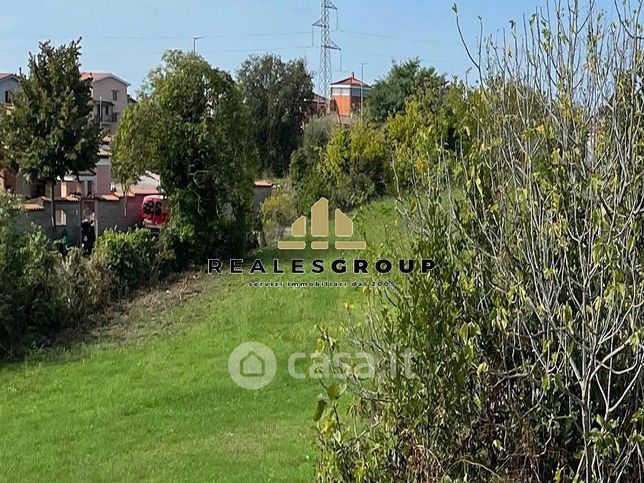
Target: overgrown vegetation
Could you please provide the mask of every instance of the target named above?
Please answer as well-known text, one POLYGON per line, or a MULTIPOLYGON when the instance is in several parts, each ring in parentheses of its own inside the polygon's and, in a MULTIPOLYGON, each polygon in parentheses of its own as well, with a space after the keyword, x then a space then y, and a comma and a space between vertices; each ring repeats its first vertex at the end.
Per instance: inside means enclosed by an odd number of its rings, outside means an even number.
POLYGON ((252 225, 251 208, 251 194, 256 153, 250 138, 248 110, 242 101, 241 93, 230 75, 211 66, 197 54, 170 51, 164 55, 163 64, 149 74, 146 86, 137 104, 125 111, 118 129, 113 149, 113 172, 116 179, 128 186, 149 170, 160 175, 163 189, 170 201, 172 208, 170 240, 180 262, 187 263, 219 256, 224 257, 235 256, 243 253, 247 235, 252 225))
POLYGON ((250 125, 251 142, 257 148, 259 157, 259 172, 276 176, 284 176, 288 171, 291 153, 300 145, 302 134, 302 125, 308 114, 313 96, 313 88, 312 75, 307 69, 305 61, 301 59, 285 62, 278 56, 271 54, 260 56, 250 56, 241 66, 237 74, 237 78, 244 102, 248 108, 253 121, 250 125))
POLYGON ((19 197, 0 191, 0 314, 0 360, 20 356, 27 350, 45 344, 66 328, 82 330, 86 321, 112 301, 132 294, 136 289, 148 286, 166 274, 171 258, 162 241, 158 241, 144 228, 121 233, 108 230, 101 236, 91 257, 83 256, 81 249, 73 248, 64 257, 52 248, 48 239, 40 229, 24 230, 28 224, 19 197))
MULTIPOLYGON (((320 481, 638 481, 643 473, 644 391, 644 286, 641 247, 643 172, 642 160, 641 29, 630 5, 622 11, 622 22, 606 27, 604 16, 591 5, 585 12, 574 3, 558 3, 528 19, 523 37, 512 22, 507 44, 486 43, 480 68, 480 88, 452 90, 456 124, 446 133, 430 118, 422 123, 439 136, 419 136, 407 146, 411 166, 410 193, 399 201, 399 217, 409 233, 386 244, 401 258, 435 258, 438 268, 428 277, 413 274, 400 279, 396 288, 376 292, 368 322, 349 326, 354 342, 375 356, 376 378, 364 384, 346 366, 337 368, 353 389, 347 417, 341 416, 342 386, 329 386, 318 427, 321 456, 317 469, 320 481), (413 356, 413 376, 402 371, 409 350, 413 356)), ((337 341, 324 332, 320 342, 330 352, 338 352, 337 341)))

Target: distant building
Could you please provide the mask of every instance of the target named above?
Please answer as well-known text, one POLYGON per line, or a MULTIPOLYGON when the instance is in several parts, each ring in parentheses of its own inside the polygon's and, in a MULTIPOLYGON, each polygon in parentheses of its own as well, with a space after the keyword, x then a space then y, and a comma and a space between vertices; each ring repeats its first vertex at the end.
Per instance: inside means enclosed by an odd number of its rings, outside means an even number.
POLYGON ((320 116, 326 114, 329 101, 328 99, 316 93, 313 93, 313 98, 309 102, 309 115, 320 116))
POLYGON ((331 84, 331 110, 336 112, 340 118, 349 118, 360 114, 362 104, 363 100, 367 98, 371 87, 361 80, 355 78, 354 72, 350 77, 338 81, 331 84))
POLYGON ((110 132, 114 132, 123 112, 129 105, 129 96, 127 91, 130 84, 112 73, 102 72, 81 72, 81 79, 92 79, 92 97, 94 105, 94 117, 99 121, 102 128, 110 132))
POLYGON ((17 75, 9 73, 0 73, 0 105, 12 105, 12 94, 19 86, 19 78, 17 75))

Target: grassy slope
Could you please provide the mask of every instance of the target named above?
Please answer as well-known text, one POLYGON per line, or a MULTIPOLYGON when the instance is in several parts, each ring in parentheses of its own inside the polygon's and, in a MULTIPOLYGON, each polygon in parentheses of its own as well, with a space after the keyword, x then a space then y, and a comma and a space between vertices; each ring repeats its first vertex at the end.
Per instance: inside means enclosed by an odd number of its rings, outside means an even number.
MULTIPOLYGON (((127 344, 93 343, 68 352, 52 352, 25 362, 0 368, 0 476, 9 481, 121 481, 125 480, 182 481, 310 481, 316 452, 313 447, 312 416, 319 387, 315 381, 292 380, 286 370, 288 356, 294 351, 314 352, 317 335, 315 324, 336 325, 347 316, 342 302, 361 300, 356 289, 250 288, 246 282, 257 277, 223 275, 209 278, 205 292, 180 306, 149 315, 151 326, 161 319, 164 327, 177 327, 168 334, 149 336, 127 344), (271 347, 276 353, 278 368, 275 380, 261 391, 248 391, 235 386, 227 371, 228 354, 240 343, 257 340, 271 347)), ((377 203, 355 219, 372 238, 382 239, 388 203, 377 203)), ((354 276, 334 277, 283 276, 283 280, 350 279, 354 276)), ((136 315, 146 323, 144 310, 136 315)), ((326 258, 338 255, 327 251, 326 258)), ((140 327, 141 320, 131 322, 140 327)))

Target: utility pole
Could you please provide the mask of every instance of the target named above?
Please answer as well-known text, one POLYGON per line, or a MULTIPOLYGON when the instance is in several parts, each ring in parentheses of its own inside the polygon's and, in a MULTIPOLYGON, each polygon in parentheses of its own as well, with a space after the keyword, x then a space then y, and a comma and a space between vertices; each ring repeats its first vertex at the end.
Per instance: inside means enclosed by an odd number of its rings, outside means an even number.
POLYGON ((361 74, 360 99, 361 99, 360 104, 360 111, 361 123, 363 123, 364 98, 364 67, 367 63, 362 61, 361 66, 361 74))
POLYGON ((203 37, 197 36, 193 36, 193 53, 196 53, 196 41, 201 39, 203 37))
POLYGON ((331 0, 321 0, 321 18, 312 25, 321 29, 320 44, 320 67, 319 78, 321 93, 327 101, 330 99, 330 88, 332 72, 331 53, 332 50, 341 50, 339 46, 331 39, 330 32, 329 14, 330 10, 337 10, 337 7, 333 4, 331 0))

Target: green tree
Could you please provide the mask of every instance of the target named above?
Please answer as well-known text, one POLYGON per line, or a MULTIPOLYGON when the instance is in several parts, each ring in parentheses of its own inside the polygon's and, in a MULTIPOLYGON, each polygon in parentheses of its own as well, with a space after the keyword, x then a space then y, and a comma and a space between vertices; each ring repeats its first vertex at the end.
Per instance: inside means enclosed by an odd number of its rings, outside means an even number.
POLYGON ((369 119, 378 123, 384 122, 391 115, 404 111, 406 101, 422 90, 432 94, 426 98, 438 104, 447 82, 444 76, 439 74, 431 67, 427 68, 422 66, 420 59, 416 58, 405 61, 401 64, 395 64, 385 77, 379 80, 372 86, 367 103, 367 114, 369 119))
POLYGON ((373 198, 385 193, 387 186, 387 167, 389 155, 389 151, 383 129, 365 124, 359 123, 349 128, 339 128, 334 131, 326 147, 325 153, 318 166, 317 176, 323 179, 328 192, 327 196, 336 205, 348 209, 362 204, 373 198))
POLYGON ((243 63, 238 73, 238 80, 242 89, 245 104, 249 107, 252 118, 251 133, 259 152, 260 168, 266 172, 281 176, 288 170, 291 155, 298 146, 302 135, 302 127, 306 116, 309 103, 313 95, 313 86, 312 77, 303 59, 299 59, 285 63, 279 56, 269 54, 262 56, 252 56, 243 63))
POLYGON ((200 260, 217 255, 226 256, 240 253, 251 222, 251 210, 252 169, 255 153, 250 144, 248 115, 239 90, 230 75, 213 67, 199 55, 170 50, 164 55, 162 64, 149 74, 138 103, 125 112, 114 141, 113 160, 113 172, 118 181, 128 184, 147 171, 158 173, 161 178, 162 189, 169 197, 172 209, 171 221, 167 233, 174 238, 178 261, 200 260))
POLYGON ((297 197, 297 206, 300 213, 307 212, 312 204, 321 196, 326 193, 321 179, 317 171, 327 145, 337 124, 332 115, 327 117, 313 118, 304 127, 301 147, 292 153, 290 167, 290 175, 297 197))
POLYGON ((92 119, 92 104, 90 80, 82 80, 80 74, 80 41, 74 41, 67 45, 53 47, 49 42, 41 43, 39 53, 29 57, 29 74, 21 79, 21 86, 14 98, 14 109, 5 112, 0 123, 1 134, 4 144, 3 165, 18 171, 30 182, 48 184, 51 188, 51 222, 54 236, 56 231, 54 186, 57 180, 70 173, 76 175, 80 172, 94 167, 97 161, 100 128, 92 119))

